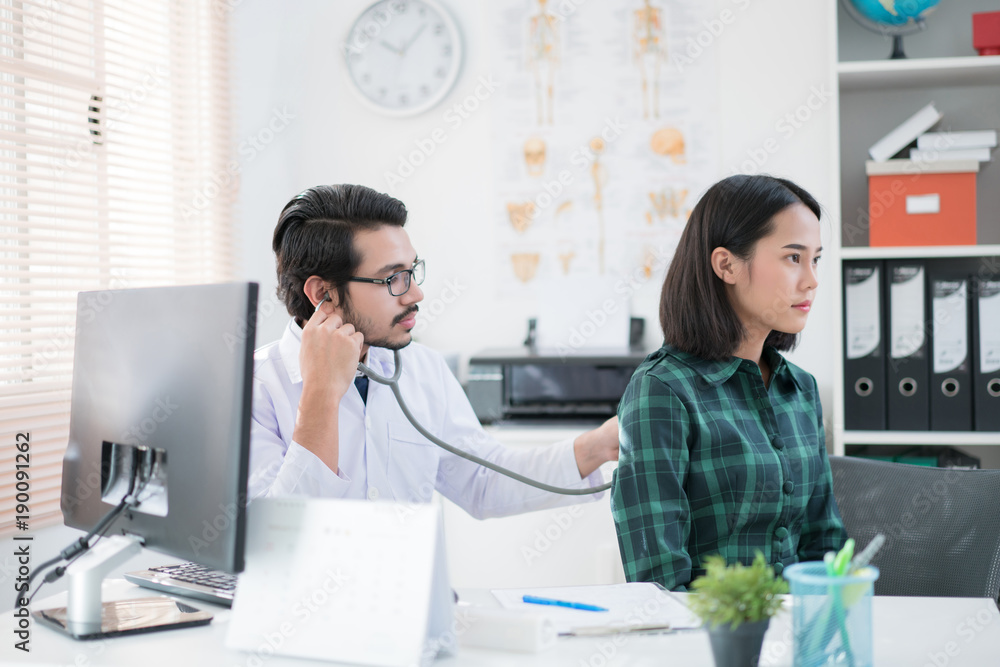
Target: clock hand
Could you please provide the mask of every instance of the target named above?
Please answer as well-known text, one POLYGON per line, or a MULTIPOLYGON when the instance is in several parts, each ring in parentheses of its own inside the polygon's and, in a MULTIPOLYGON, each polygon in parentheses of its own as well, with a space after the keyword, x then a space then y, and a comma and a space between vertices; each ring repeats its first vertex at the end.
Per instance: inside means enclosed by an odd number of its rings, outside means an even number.
POLYGON ((426 23, 420 26, 420 27, 410 40, 406 42, 401 51, 401 55, 405 55, 405 53, 414 42, 419 36, 426 27, 426 23))
POLYGON ((393 52, 399 55, 404 55, 404 51, 396 48, 384 40, 380 40, 381 45, 393 52))

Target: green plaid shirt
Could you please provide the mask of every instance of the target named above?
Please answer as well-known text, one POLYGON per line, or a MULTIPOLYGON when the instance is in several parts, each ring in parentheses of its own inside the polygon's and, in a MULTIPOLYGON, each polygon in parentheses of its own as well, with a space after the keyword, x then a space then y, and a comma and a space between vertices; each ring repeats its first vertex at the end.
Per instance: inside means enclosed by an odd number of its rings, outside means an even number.
POLYGON ((729 562, 750 563, 759 549, 780 574, 784 567, 797 561, 821 559, 826 551, 839 549, 847 539, 832 491, 832 478, 826 452, 821 407, 815 379, 770 348, 763 350, 773 375, 768 389, 755 362, 735 357, 722 361, 706 361, 667 345, 648 356, 635 372, 619 405, 620 459, 614 475, 611 502, 625 573, 629 581, 654 581, 678 591, 702 574, 703 557, 719 552, 729 562))

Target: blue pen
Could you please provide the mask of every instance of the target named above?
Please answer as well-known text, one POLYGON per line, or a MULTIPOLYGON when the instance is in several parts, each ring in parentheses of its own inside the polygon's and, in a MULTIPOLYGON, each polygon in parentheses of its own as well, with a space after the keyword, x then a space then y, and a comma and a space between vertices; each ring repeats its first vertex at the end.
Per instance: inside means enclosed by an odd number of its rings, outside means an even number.
POLYGON ((559 600, 534 596, 528 595, 524 595, 522 599, 524 603, 557 606, 588 611, 604 612, 609 611, 609 609, 593 605, 559 600))

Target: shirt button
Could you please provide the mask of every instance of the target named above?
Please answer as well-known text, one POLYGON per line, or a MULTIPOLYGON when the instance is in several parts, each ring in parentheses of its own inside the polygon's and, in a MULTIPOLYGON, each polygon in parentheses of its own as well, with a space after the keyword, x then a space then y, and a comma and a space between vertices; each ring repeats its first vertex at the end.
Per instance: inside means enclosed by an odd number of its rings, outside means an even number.
POLYGON ((772 442, 774 448, 778 450, 783 450, 784 446, 783 442, 779 436, 775 436, 772 442))
POLYGON ((779 526, 775 531, 775 537, 780 540, 784 540, 788 536, 789 532, 787 528, 783 526, 779 526))
POLYGON ((774 564, 774 571, 776 575, 781 575, 783 571, 783 564, 780 562, 774 564))
POLYGON ((792 494, 794 487, 794 483, 790 480, 786 480, 783 486, 783 490, 785 494, 792 494))
POLYGON ((368 499, 373 501, 378 499, 380 495, 379 490, 375 487, 370 487, 367 494, 368 499))

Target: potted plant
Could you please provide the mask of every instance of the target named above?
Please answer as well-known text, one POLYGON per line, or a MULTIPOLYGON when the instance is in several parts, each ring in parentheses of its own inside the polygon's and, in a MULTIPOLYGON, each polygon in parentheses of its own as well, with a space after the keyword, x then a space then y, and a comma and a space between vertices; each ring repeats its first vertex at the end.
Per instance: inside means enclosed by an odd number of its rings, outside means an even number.
POLYGON ((722 555, 709 556, 704 561, 706 574, 693 582, 689 606, 709 627, 709 635, 716 667, 757 667, 763 639, 771 617, 781 609, 783 600, 778 596, 788 591, 787 582, 775 576, 773 568, 759 550, 750 567, 738 562, 728 567, 722 555))

